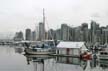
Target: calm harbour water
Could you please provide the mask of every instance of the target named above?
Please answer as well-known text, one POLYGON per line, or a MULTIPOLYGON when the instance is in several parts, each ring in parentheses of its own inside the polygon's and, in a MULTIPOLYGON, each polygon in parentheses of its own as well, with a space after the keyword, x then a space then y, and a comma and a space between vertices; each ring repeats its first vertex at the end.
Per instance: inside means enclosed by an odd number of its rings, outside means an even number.
POLYGON ((103 61, 99 61, 97 58, 97 60, 95 59, 86 61, 78 59, 79 58, 63 57, 53 57, 53 58, 48 56, 44 56, 28 55, 23 55, 22 53, 22 49, 17 47, 1 46, 0 47, 0 71, 108 71, 108 62, 107 60, 103 61))

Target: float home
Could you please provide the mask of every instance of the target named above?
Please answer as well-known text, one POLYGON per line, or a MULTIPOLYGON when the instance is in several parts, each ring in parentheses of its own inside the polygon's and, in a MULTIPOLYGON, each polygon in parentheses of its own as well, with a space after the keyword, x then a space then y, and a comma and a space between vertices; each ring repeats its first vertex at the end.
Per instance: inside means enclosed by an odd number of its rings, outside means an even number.
POLYGON ((82 53, 87 52, 87 49, 84 42, 71 42, 67 41, 69 42, 65 41, 60 42, 57 46, 56 53, 58 55, 71 56, 80 56, 82 53))

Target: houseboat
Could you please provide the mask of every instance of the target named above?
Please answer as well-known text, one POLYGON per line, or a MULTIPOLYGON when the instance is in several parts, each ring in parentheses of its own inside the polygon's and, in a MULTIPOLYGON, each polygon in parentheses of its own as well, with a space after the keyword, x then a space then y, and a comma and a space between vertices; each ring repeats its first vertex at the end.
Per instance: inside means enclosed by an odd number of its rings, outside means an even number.
POLYGON ((86 47, 84 42, 76 42, 66 41, 62 41, 57 45, 56 54, 56 55, 65 56, 71 56, 76 57, 80 57, 82 53, 83 54, 85 51, 86 53, 88 49, 86 47))

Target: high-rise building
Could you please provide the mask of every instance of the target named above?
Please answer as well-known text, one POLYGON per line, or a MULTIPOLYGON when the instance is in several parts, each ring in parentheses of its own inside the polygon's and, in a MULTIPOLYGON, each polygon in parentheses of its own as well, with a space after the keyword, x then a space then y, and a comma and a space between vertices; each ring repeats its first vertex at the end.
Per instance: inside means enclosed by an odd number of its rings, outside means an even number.
POLYGON ((26 29, 26 30, 25 34, 26 32, 25 36, 25 40, 29 40, 30 42, 31 38, 31 29, 26 29))
POLYGON ((45 40, 45 30, 44 23, 40 22, 39 25, 39 40, 45 40))
POLYGON ((68 40, 69 40, 69 26, 68 28, 67 24, 62 24, 61 27, 61 39, 65 41, 68 40))
POLYGON ((14 41, 19 41, 24 40, 23 33, 21 30, 20 32, 16 32, 16 33, 14 37, 14 41))
POLYGON ((71 28, 70 26, 69 31, 69 41, 75 41, 75 28, 71 28))
POLYGON ((89 35, 88 24, 87 23, 83 23, 81 28, 82 34, 82 41, 83 41, 87 42, 88 40, 88 33, 89 35))
POLYGON ((36 32, 34 30, 32 33, 32 41, 36 41, 36 32))
POLYGON ((39 26, 36 26, 36 31, 35 29, 36 33, 36 40, 39 40, 39 26))
POLYGON ((102 37, 101 29, 97 29, 99 30, 96 30, 96 35, 97 37, 96 38, 97 42, 101 42, 101 35, 102 37))
POLYGON ((82 35, 81 26, 79 26, 75 28, 75 41, 82 41, 82 35))
POLYGON ((94 43, 98 40, 95 39, 97 38, 96 34, 96 30, 100 29, 99 28, 99 23, 98 25, 95 21, 91 21, 91 30, 90 28, 91 32, 91 42, 94 43))
POLYGON ((101 43, 103 44, 108 43, 108 29, 107 28, 103 28, 102 30, 102 34, 101 43))
POLYGON ((55 32, 55 36, 54 39, 59 40, 61 40, 61 29, 57 29, 55 32))

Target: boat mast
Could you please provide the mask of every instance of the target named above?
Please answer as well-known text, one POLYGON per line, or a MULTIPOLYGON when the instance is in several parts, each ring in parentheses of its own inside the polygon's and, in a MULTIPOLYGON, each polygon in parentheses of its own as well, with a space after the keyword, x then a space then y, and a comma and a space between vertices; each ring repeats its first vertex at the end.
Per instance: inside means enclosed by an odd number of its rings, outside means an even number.
MULTIPOLYGON (((43 21, 44 31, 44 35, 43 40, 48 39, 48 34, 46 39, 45 37, 45 25, 46 23, 48 25, 47 21, 45 24, 45 21, 46 20, 45 13, 45 9, 43 7, 43 21)), ((53 39, 54 39, 51 33, 50 31, 50 34, 52 38, 53 39)), ((53 43, 55 47, 55 42, 53 42, 53 43)), ((49 25, 48 27, 49 30, 49 25)))
POLYGON ((43 40, 45 40, 45 11, 43 7, 43 30, 44 28, 43 33, 43 40))

